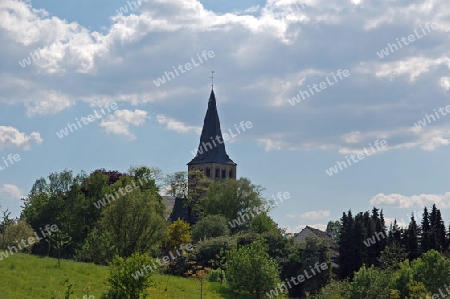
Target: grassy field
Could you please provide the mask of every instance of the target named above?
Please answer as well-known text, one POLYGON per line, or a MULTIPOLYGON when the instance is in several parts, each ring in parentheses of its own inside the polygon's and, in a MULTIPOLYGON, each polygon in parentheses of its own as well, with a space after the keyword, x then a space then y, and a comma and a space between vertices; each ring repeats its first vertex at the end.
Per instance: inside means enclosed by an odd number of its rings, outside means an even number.
MULTIPOLYGON (((14 254, 0 262, 0 299, 57 299, 64 298, 64 294, 69 283, 72 283, 74 292, 70 299, 99 299, 102 293, 106 291, 105 282, 109 274, 108 267, 62 260, 61 269, 57 269, 57 260, 52 258, 42 258, 25 254, 14 254)), ((169 298, 174 299, 189 299, 200 298, 200 282, 193 280, 174 276, 162 275, 154 275, 156 285, 149 290, 150 294, 148 298, 157 299, 169 298)), ((247 297, 233 295, 226 288, 221 288, 219 283, 212 283, 206 282, 204 285, 203 298, 210 299, 227 298, 243 299, 247 297)))

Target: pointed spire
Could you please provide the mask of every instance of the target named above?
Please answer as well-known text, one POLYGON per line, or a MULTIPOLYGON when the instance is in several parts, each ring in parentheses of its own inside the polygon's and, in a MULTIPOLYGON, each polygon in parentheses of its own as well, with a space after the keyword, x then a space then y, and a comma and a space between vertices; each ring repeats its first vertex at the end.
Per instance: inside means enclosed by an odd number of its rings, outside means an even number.
POLYGON ((226 152, 224 141, 222 136, 214 91, 212 89, 208 103, 208 107, 205 118, 196 157, 187 164, 208 163, 228 163, 235 164, 229 157, 226 152))

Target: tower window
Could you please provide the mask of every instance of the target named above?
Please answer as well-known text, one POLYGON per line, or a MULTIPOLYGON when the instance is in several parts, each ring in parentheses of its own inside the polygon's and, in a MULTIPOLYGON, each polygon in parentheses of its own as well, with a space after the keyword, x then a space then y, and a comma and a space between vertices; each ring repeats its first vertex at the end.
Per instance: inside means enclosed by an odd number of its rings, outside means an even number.
POLYGON ((231 169, 229 172, 229 178, 232 178, 233 176, 233 172, 231 169))
POLYGON ((215 176, 216 178, 220 178, 220 175, 219 170, 220 172, 219 168, 216 168, 215 171, 215 176))
POLYGON ((211 176, 211 172, 209 167, 207 167, 206 170, 206 176, 209 177, 211 176))
POLYGON ((226 177, 226 170, 224 169, 221 171, 221 175, 222 179, 225 179, 226 177))

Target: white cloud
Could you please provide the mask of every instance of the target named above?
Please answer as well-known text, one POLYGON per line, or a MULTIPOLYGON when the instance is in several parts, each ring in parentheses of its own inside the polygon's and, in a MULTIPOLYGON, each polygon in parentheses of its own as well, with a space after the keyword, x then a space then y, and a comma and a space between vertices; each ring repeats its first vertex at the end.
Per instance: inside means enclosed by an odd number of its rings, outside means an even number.
POLYGON ((43 140, 38 132, 32 132, 29 136, 21 132, 16 128, 9 126, 0 126, 0 150, 6 147, 16 147, 21 148, 27 150, 33 145, 42 144, 43 140))
POLYGON ((39 115, 54 114, 59 112, 74 105, 74 101, 71 101, 67 95, 60 94, 55 91, 49 91, 44 94, 40 95, 40 99, 35 98, 34 100, 30 102, 25 104, 27 111, 27 115, 30 116, 39 115))
POLYGON ((445 209, 450 207, 450 192, 446 192, 446 193, 442 195, 436 194, 424 194, 408 196, 400 194, 392 193, 394 194, 388 194, 380 193, 374 196, 370 201, 370 205, 375 206, 385 206, 397 208, 410 208, 414 207, 421 208, 435 204, 441 208, 445 209))
POLYGON ((9 199, 17 200, 23 198, 24 196, 21 190, 21 189, 14 185, 10 184, 3 184, 3 185, 0 189, 0 194, 1 196, 6 198, 9 199))
POLYGON ((98 125, 105 128, 106 132, 116 134, 123 135, 127 136, 130 140, 136 139, 136 136, 130 132, 130 126, 142 126, 148 118, 146 111, 136 109, 135 111, 125 110, 116 110, 113 115, 109 115, 107 119, 104 120, 98 125))
POLYGON ((327 218, 330 216, 330 211, 326 210, 321 210, 317 211, 312 211, 301 214, 301 218, 304 219, 313 220, 327 218))
MULTIPOLYGON (((369 142, 383 138, 390 144, 386 150, 419 148, 429 151, 450 144, 450 140, 442 136, 448 135, 450 119, 418 133, 409 129, 427 107, 433 109, 448 96, 450 59, 445 50, 450 46, 446 33, 450 31, 450 8, 446 0, 428 0, 422 3, 405 3, 397 1, 328 1, 268 0, 265 4, 234 12, 218 13, 207 9, 197 0, 152 0, 139 6, 128 15, 111 17, 111 24, 100 33, 74 22, 70 23, 41 9, 34 9, 30 1, 3 0, 0 4, 0 37, 6 44, 0 50, 1 56, 16 61, 21 60, 38 48, 42 57, 23 69, 16 63, 15 68, 2 70, 6 75, 0 75, 0 102, 10 104, 23 103, 29 116, 57 113, 74 105, 78 101, 97 102, 96 97, 136 105, 157 101, 166 111, 174 111, 170 118, 156 119, 168 129, 179 132, 200 131, 199 127, 190 126, 185 113, 194 98, 199 99, 199 81, 212 67, 210 60, 157 88, 150 83, 179 63, 187 62, 203 50, 215 50, 214 67, 225 70, 217 88, 223 88, 222 99, 237 107, 236 116, 251 115, 259 119, 259 124, 248 138, 253 138, 267 150, 334 150, 343 154, 360 152, 369 142), (325 77, 340 68, 350 70, 352 76, 292 107, 287 101, 309 85, 323 81, 325 77), (380 60, 375 53, 402 35, 406 35, 427 22, 439 24, 439 28, 421 39, 380 60), (75 73, 89 73, 89 80, 75 73), (329 57, 342 57, 338 60, 324 59, 329 57), (188 43, 196 39, 200 43, 188 43)), ((135 137, 126 126, 114 120, 106 120, 102 123, 109 132, 135 137)))
POLYGON ((180 133, 194 132, 198 134, 200 134, 202 128, 197 126, 190 126, 180 121, 178 121, 172 118, 167 117, 161 114, 158 114, 156 118, 157 120, 160 124, 164 124, 168 130, 171 130, 180 133))
POLYGON ((450 77, 441 77, 441 78, 440 82, 443 89, 447 91, 449 91, 450 89, 450 77))

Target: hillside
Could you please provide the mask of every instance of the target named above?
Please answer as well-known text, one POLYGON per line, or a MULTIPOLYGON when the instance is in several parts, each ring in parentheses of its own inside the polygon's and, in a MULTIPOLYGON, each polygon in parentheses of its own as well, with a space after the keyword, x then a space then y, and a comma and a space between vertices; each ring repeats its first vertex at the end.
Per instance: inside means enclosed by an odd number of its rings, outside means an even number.
MULTIPOLYGON (((35 256, 24 254, 15 254, 1 261, 0 262, 0 275, 1 279, 0 292, 2 299, 58 299, 63 298, 69 284, 72 283, 74 292, 70 299, 81 299, 86 298, 95 299, 99 299, 101 295, 106 289, 105 282, 109 273, 107 267, 89 264, 63 260, 61 264, 61 269, 57 269, 57 259, 49 258, 40 258, 35 256)), ((155 287, 149 290, 151 292, 149 298, 155 299, 170 298, 177 299, 184 298, 188 299, 195 298, 200 298, 200 282, 179 277, 164 275, 154 275, 155 287)), ((226 294, 225 289, 221 295, 219 283, 211 283, 205 282, 203 298, 213 299, 224 298, 237 298, 226 294)))

